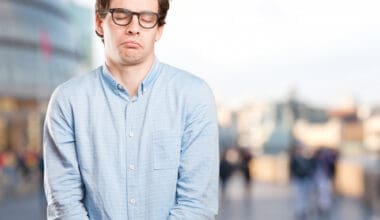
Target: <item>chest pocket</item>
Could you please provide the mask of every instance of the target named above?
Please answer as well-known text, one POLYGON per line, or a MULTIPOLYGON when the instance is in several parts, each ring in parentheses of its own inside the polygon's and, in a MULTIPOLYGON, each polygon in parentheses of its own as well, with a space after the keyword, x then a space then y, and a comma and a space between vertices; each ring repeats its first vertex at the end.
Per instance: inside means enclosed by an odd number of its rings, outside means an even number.
POLYGON ((180 154, 181 144, 181 139, 179 133, 174 131, 166 130, 158 130, 153 132, 152 138, 153 150, 153 161, 155 170, 162 169, 175 169, 179 167, 180 154))

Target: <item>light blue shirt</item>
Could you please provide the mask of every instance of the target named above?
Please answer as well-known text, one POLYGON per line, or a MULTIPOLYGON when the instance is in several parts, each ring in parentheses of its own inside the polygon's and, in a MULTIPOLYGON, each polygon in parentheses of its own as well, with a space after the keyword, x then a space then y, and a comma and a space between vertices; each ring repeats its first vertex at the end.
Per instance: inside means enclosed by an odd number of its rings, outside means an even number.
POLYGON ((184 71, 159 62, 156 58, 149 72, 139 87, 137 95, 131 98, 121 84, 116 81, 104 65, 89 73, 72 79, 57 87, 51 98, 47 112, 44 129, 45 190, 48 202, 48 219, 145 220, 185 219, 190 220, 214 219, 218 208, 218 135, 215 104, 213 94, 204 81, 184 71))

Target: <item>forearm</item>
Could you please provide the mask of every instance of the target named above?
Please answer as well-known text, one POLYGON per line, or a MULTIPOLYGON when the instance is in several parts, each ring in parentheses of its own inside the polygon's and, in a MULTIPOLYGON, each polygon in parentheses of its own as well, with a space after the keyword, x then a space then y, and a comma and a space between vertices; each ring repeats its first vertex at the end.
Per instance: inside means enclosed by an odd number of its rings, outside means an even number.
POLYGON ((87 212, 83 203, 84 195, 84 187, 80 173, 77 159, 72 117, 64 96, 57 90, 53 95, 49 105, 44 126, 44 136, 43 140, 44 158, 44 183, 47 202, 47 219, 71 219, 88 219, 87 212))
MULTIPOLYGON (((70 155, 70 153, 64 150, 58 150, 54 144, 46 144, 50 141, 45 141, 45 151, 44 155, 45 167, 45 174, 44 183, 47 202, 47 219, 56 220, 88 219, 87 212, 83 203, 84 195, 84 191, 83 186, 76 162, 72 162, 70 155)), ((70 144, 62 144, 61 147, 68 148, 70 144)))
POLYGON ((182 220, 202 220, 215 219, 218 209, 218 195, 219 173, 219 144, 218 127, 216 117, 216 109, 212 93, 205 84, 200 84, 195 91, 200 94, 194 94, 188 104, 188 111, 186 115, 186 121, 181 146, 181 153, 180 164, 178 172, 176 204, 170 211, 168 219, 173 220, 181 219, 182 220))
POLYGON ((64 204, 50 203, 47 208, 48 208, 47 219, 50 220, 89 220, 89 218, 86 209, 85 209, 83 204, 81 203, 64 204))
POLYGON ((179 178, 177 184, 177 193, 176 204, 170 212, 169 219, 181 219, 188 220, 197 219, 201 220, 214 219, 218 209, 218 192, 219 160, 217 146, 217 137, 213 136, 208 136, 206 137, 199 137, 196 141, 192 142, 192 148, 187 150, 183 156, 179 172, 179 178))
POLYGON ((168 220, 196 220, 214 220, 215 218, 215 214, 205 212, 204 210, 193 210, 192 208, 188 208, 180 205, 176 205, 171 211, 169 215, 168 220))

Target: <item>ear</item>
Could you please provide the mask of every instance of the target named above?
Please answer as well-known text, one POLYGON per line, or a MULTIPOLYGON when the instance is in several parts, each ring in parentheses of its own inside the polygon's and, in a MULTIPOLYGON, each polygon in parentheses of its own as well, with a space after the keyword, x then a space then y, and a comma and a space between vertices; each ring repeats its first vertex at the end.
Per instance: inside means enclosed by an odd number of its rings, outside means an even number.
POLYGON ((101 18, 99 13, 96 13, 95 18, 95 32, 99 37, 103 38, 103 29, 102 25, 103 23, 103 19, 101 18))
POLYGON ((157 29, 156 36, 155 37, 155 41, 159 41, 162 35, 164 28, 165 25, 161 25, 163 26, 159 26, 157 29))

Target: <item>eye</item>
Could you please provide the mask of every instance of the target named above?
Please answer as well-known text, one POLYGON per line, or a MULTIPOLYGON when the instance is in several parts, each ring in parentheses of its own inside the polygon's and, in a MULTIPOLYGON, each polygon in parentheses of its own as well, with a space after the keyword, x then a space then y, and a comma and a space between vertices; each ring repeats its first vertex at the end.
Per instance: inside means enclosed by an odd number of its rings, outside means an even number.
POLYGON ((143 13, 141 14, 140 15, 140 20, 143 22, 152 23, 152 22, 154 23, 156 19, 157 18, 155 14, 147 13, 143 13))
POLYGON ((130 17, 130 13, 122 12, 118 11, 115 11, 113 14, 114 19, 121 20, 126 19, 130 17))

